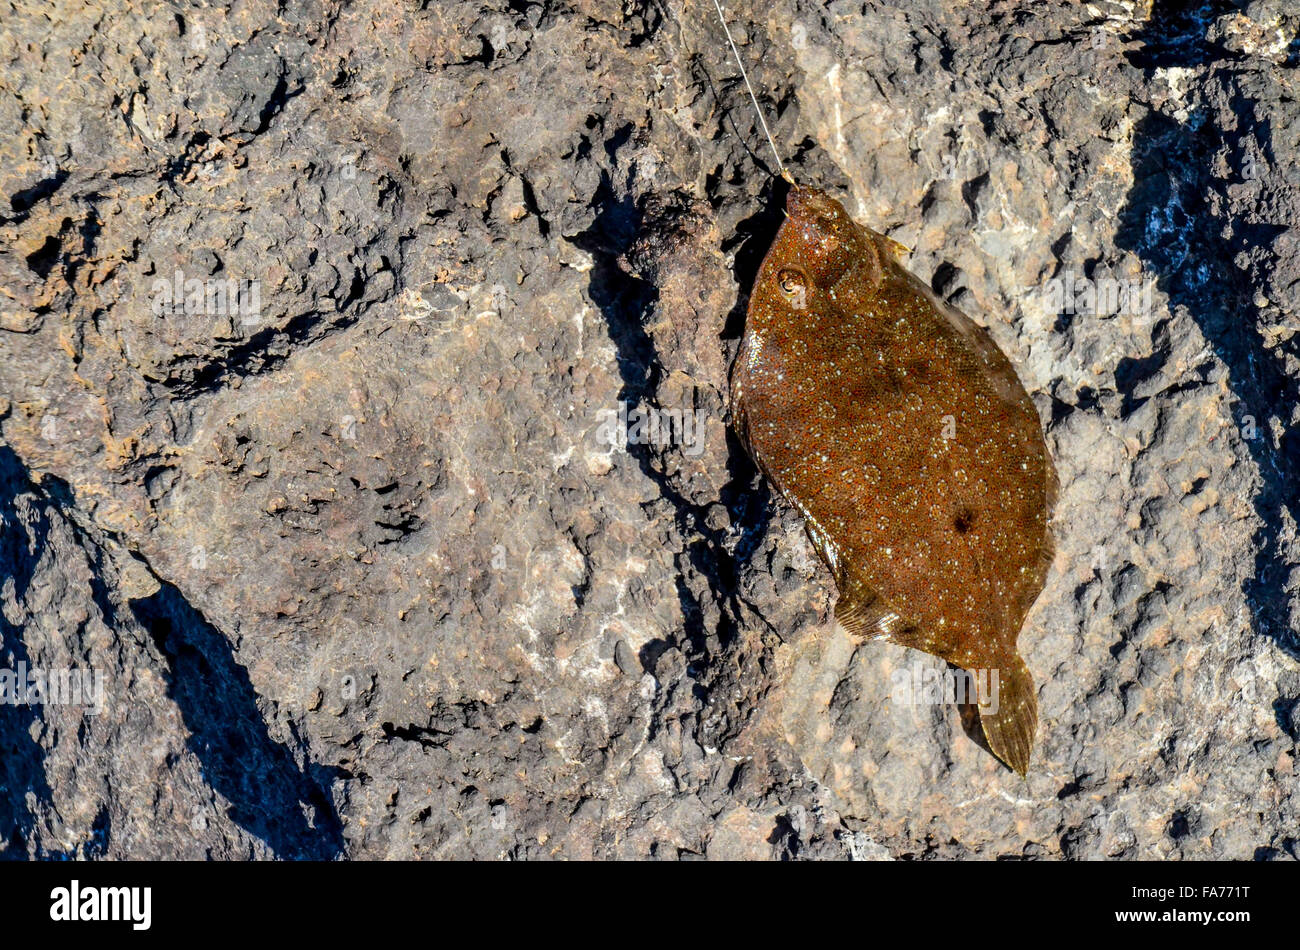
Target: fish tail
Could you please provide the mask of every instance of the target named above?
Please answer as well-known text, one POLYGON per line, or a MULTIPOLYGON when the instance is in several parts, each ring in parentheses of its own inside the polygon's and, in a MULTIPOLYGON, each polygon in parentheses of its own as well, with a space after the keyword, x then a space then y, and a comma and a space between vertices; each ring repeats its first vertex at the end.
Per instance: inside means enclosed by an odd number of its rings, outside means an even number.
POLYGON ((998 684, 996 692, 979 705, 980 719, 984 735, 992 752, 1001 760, 1023 777, 1027 772, 1037 725, 1037 697, 1032 677, 1024 661, 1017 653, 1013 653, 1011 659, 998 669, 998 684))

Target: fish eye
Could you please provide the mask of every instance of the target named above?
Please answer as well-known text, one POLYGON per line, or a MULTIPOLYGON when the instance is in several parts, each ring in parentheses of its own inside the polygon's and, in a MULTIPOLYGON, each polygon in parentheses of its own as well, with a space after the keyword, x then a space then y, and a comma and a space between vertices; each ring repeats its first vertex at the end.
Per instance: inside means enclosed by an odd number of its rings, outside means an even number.
POLYGON ((806 298, 807 288, 807 278, 800 269, 792 268, 786 268, 779 271, 777 275, 777 282, 783 294, 791 300, 801 305, 806 298))

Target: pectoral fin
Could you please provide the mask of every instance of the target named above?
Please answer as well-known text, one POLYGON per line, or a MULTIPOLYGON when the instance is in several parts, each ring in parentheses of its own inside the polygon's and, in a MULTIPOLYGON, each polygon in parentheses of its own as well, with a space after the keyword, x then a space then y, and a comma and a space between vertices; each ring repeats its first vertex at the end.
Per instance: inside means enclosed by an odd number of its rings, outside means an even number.
POLYGON ((837 580, 839 596, 834 609, 835 619, 845 627, 853 637, 859 640, 888 640, 898 642, 897 638, 906 628, 903 618, 871 587, 846 575, 837 580))
POLYGON ((901 261, 912 253, 912 249, 890 238, 882 236, 882 242, 888 252, 899 261, 901 261))
POLYGON ((805 510, 805 527, 807 535, 821 559, 833 573, 838 591, 838 598, 834 608, 834 617, 857 641, 888 640, 896 642, 908 627, 903 618, 876 590, 862 580, 845 564, 837 547, 820 528, 815 519, 805 510))
POLYGON ((834 609, 835 619, 847 629, 852 636, 859 640, 885 641, 947 659, 953 645, 938 639, 929 631, 914 624, 897 611, 888 600, 850 571, 843 571, 837 579, 839 596, 834 609))

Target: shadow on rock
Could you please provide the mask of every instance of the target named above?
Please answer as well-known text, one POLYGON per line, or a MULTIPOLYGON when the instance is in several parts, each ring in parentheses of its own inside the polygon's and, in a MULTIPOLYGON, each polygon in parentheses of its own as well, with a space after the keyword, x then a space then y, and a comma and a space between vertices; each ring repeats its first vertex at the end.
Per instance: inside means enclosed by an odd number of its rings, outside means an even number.
MULTIPOLYGON (((0 702, 0 831, 8 845, 0 857, 25 860, 36 821, 36 804, 51 802, 51 791, 45 774, 43 749, 32 737, 33 726, 43 720, 36 705, 0 702)), ((18 498, 32 490, 24 467, 10 448, 0 445, 0 578, 11 579, 13 600, 22 602, 31 584, 45 548, 50 526, 48 515, 39 504, 23 505, 18 498)), ((17 672, 20 663, 32 668, 20 630, 0 610, 0 659, 5 669, 17 672)))
POLYGON ((169 693, 176 703, 191 734, 187 744, 200 761, 205 778, 230 804, 230 818, 269 846, 279 858, 325 860, 343 856, 344 844, 340 820, 327 789, 337 771, 308 763, 300 769, 288 747, 272 739, 255 701, 255 692, 245 669, 238 664, 225 637, 188 603, 177 588, 164 582, 156 594, 129 602, 135 617, 150 633, 169 662, 169 693))
MULTIPOLYGON (((737 638, 742 610, 739 591, 739 570, 759 546, 770 518, 769 489, 733 432, 727 428, 727 480, 717 498, 691 499, 665 470, 662 455, 677 448, 632 442, 622 446, 673 507, 676 529, 686 541, 685 554, 690 568, 706 580, 711 596, 706 603, 689 586, 685 566, 675 582, 685 621, 683 649, 698 698, 706 700, 709 664, 737 638), (720 502, 728 512, 727 525, 709 517, 711 508, 720 502)), ((590 229, 569 239, 593 257, 588 293, 603 315, 616 350, 622 385, 618 399, 631 410, 639 405, 656 406, 659 386, 666 373, 643 321, 658 301, 659 291, 653 283, 628 272, 624 258, 634 243, 669 237, 678 211, 671 200, 648 216, 630 195, 618 196, 606 177, 593 200, 599 214, 590 229)), ((728 315, 719 314, 719 348, 743 326, 744 300, 728 315)), ((754 242, 769 244, 776 227, 766 232, 760 225, 780 221, 780 211, 769 211, 750 219, 754 242)), ((750 282, 758 265, 751 245, 737 252, 737 271, 747 268, 750 282)), ((641 661, 649 671, 668 644, 654 643, 643 649, 641 661)), ((740 724, 720 724, 720 739, 740 724)))
MULTIPOLYGON (((1234 219, 1228 187, 1235 182, 1214 175, 1213 157, 1224 149, 1237 159, 1234 176, 1249 162, 1247 144, 1253 138, 1270 164, 1274 159, 1270 125, 1256 120, 1256 104, 1232 81, 1231 67, 1213 76, 1225 88, 1221 104, 1199 102, 1184 122, 1154 112, 1137 124, 1132 155, 1134 183, 1120 217, 1119 246, 1137 252, 1169 297, 1171 308, 1184 308, 1195 318, 1206 340, 1229 370, 1231 387, 1238 400, 1237 420, 1264 484, 1253 502, 1263 525, 1259 533, 1254 576, 1243 585, 1255 631, 1271 638, 1289 655, 1300 660, 1300 642, 1290 625, 1290 560, 1285 550, 1287 525, 1294 517, 1292 494, 1300 474, 1300 442, 1290 421, 1300 403, 1300 385, 1288 375, 1280 355, 1266 345, 1251 280, 1233 262, 1246 251, 1268 244, 1283 227, 1234 219), (1269 418, 1281 419, 1285 431, 1276 447, 1270 442, 1269 418)), ((1235 56, 1206 39, 1207 23, 1217 14, 1236 10, 1232 3, 1208 2, 1196 7, 1160 0, 1145 28, 1132 36, 1145 46, 1129 56, 1133 64, 1150 72, 1159 67, 1193 67, 1232 61, 1235 56)), ((1118 367, 1116 378, 1127 408, 1141 404, 1132 391, 1145 379, 1140 365, 1118 367)))

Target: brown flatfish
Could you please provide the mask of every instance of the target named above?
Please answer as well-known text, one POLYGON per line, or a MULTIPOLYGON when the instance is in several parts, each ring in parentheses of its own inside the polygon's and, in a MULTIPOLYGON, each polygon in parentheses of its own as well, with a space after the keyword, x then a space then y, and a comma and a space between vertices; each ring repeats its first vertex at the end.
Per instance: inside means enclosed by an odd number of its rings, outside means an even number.
POLYGON ((1057 483, 1036 410, 1006 357, 982 328, 942 301, 894 259, 892 241, 852 221, 840 203, 814 188, 795 186, 789 192, 785 219, 759 271, 749 303, 746 328, 731 379, 731 406, 737 430, 762 471, 804 516, 808 534, 839 588, 835 617, 857 639, 884 639, 933 654, 962 669, 987 671, 997 688, 980 697, 980 723, 990 750, 1022 776, 1027 772, 1038 718, 1033 679, 1015 644, 1026 615, 1043 587, 1054 549, 1048 526, 1057 483))

